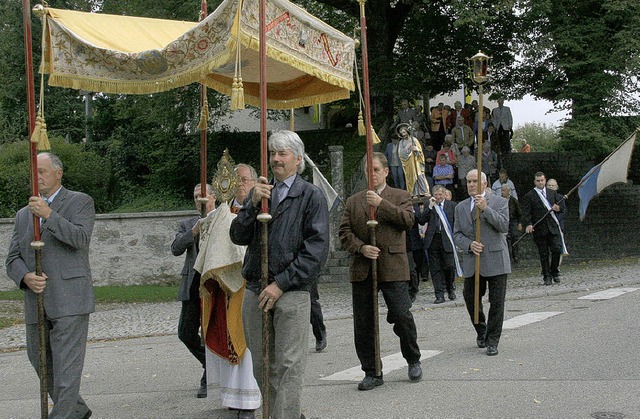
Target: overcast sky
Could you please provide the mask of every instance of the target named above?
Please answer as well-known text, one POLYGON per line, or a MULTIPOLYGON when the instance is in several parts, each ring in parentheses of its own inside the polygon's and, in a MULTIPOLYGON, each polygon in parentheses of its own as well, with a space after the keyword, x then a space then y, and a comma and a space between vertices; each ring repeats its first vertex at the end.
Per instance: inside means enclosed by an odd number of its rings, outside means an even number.
POLYGON ((505 106, 509 106, 512 112, 515 128, 529 122, 544 123, 551 126, 557 126, 563 123, 562 119, 566 118, 566 112, 559 112, 547 113, 552 107, 551 102, 540 100, 536 100, 530 96, 525 96, 521 101, 505 101, 505 106))

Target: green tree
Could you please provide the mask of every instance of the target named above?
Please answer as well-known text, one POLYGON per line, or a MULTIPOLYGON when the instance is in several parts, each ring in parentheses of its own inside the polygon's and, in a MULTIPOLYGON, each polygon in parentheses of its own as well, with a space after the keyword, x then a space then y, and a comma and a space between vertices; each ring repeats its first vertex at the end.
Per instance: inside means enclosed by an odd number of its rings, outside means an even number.
POLYGON ((522 140, 526 140, 531 147, 532 151, 537 152, 550 152, 559 151, 560 147, 559 143, 560 139, 558 129, 543 123, 526 123, 514 130, 513 141, 514 146, 518 149, 522 146, 522 140))

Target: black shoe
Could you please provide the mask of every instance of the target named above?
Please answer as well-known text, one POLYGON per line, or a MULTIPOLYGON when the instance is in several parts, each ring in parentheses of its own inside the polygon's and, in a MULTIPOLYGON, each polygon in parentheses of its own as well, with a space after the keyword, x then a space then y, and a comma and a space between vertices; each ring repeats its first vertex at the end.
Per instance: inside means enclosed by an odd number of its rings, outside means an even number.
POLYGON ((206 375, 206 371, 205 371, 202 376, 199 389, 197 393, 197 398, 206 398, 207 396, 207 386, 206 375))
POLYGON ((489 345, 488 347, 487 345, 486 354, 489 356, 493 356, 498 355, 498 351, 497 346, 493 345, 489 345))
POLYGON ((409 364, 408 369, 408 376, 411 381, 420 381, 423 375, 420 362, 419 361, 414 363, 409 364))
POLYGON ((383 378, 381 377, 369 376, 365 376, 365 377, 358 385, 358 390, 364 391, 373 389, 374 388, 383 385, 383 378))
POLYGON ((484 337, 477 337, 476 343, 477 343, 478 348, 485 348, 486 346, 486 342, 484 337))
POLYGON ((89 419, 92 415, 92 411, 89 409, 85 415, 84 415, 82 419, 89 419))
POLYGON ((322 331, 322 337, 320 340, 316 340, 316 344, 315 348, 317 352, 319 352, 325 349, 327 346, 326 331, 322 331))
POLYGON ((410 299, 412 303, 414 303, 417 297, 417 295, 415 294, 410 294, 410 299))
POLYGON ((552 277, 549 276, 545 276, 544 279, 544 285, 552 285, 552 277))
POLYGON ((236 416, 240 419, 254 419, 255 417, 254 410, 238 410, 238 416, 236 416))
POLYGON ((442 297, 437 297, 435 301, 434 300, 433 304, 440 304, 445 302, 445 299, 442 297))
POLYGON ((457 297, 454 291, 452 290, 448 292, 448 296, 449 300, 453 300, 452 301, 456 299, 457 297))
POLYGON ((561 281, 559 277, 560 276, 553 276, 553 282, 558 283, 562 282, 561 281))

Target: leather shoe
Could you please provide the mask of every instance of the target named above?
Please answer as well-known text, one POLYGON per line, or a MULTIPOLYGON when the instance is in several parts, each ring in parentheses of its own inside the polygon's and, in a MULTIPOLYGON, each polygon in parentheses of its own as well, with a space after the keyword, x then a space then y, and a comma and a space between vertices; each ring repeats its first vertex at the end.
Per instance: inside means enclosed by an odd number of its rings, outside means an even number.
POLYGON ((484 337, 477 337, 477 340, 476 340, 478 348, 485 348, 486 346, 486 342, 484 337))
POLYGON ((408 369, 408 376, 411 381, 417 381, 421 380, 423 374, 422 371, 420 362, 419 361, 414 363, 409 364, 408 369))
POLYGON ((449 300, 453 300, 452 301, 456 299, 457 297, 455 293, 455 291, 451 290, 450 292, 449 290, 448 296, 449 300))
POLYGON ((498 355, 498 351, 497 346, 493 345, 488 345, 490 346, 487 346, 486 354, 489 356, 493 356, 498 355))
POLYGON ((358 385, 358 390, 364 391, 373 389, 374 388, 383 385, 383 378, 381 377, 369 376, 365 376, 365 377, 358 385))
POLYGON ((238 410, 238 416, 236 416, 240 419, 254 419, 255 417, 254 410, 238 410))
POLYGON ((560 276, 554 276, 553 278, 553 282, 558 283, 562 282, 561 281, 559 277, 560 276))
POLYGON ((315 349, 318 353, 319 352, 325 349, 327 346, 326 331, 322 331, 321 334, 322 334, 322 338, 320 340, 316 340, 316 344, 315 349))
POLYGON ((445 302, 444 298, 442 297, 437 297, 435 301, 434 300, 433 304, 440 304, 445 302))
POLYGON ((85 415, 84 415, 82 419, 89 419, 92 415, 92 411, 89 409, 85 415))
POLYGON ((544 277, 544 285, 552 285, 552 277, 544 277))

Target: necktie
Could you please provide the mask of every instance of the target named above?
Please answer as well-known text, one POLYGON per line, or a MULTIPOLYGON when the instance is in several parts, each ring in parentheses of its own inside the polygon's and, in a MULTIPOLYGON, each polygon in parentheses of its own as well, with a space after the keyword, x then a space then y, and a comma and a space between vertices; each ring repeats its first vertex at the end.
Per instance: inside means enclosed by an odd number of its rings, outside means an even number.
POLYGON ((286 184, 283 182, 277 182, 273 190, 272 195, 272 205, 273 209, 277 208, 280 203, 285 197, 284 192, 286 189, 286 184))

